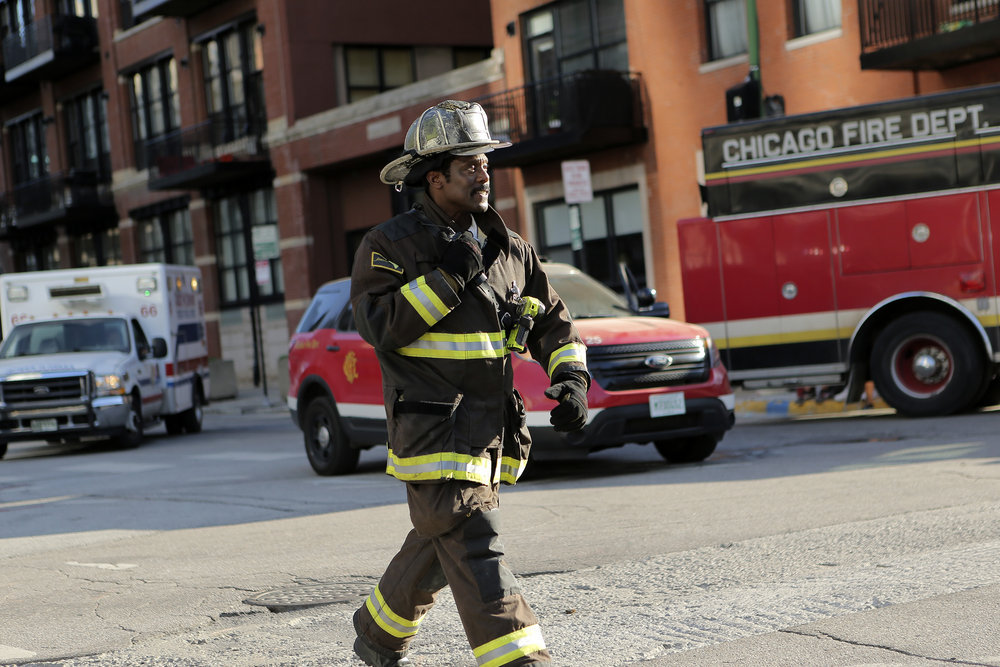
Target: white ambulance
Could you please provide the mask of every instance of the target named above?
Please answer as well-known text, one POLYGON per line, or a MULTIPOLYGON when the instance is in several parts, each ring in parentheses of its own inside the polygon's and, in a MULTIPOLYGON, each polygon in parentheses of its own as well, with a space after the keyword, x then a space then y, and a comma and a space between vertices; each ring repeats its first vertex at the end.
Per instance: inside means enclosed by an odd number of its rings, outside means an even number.
POLYGON ((0 276, 0 312, 3 340, 0 346, 0 457, 6 453, 8 442, 21 440, 74 441, 95 436, 113 438, 125 446, 139 446, 145 428, 162 420, 170 434, 200 432, 204 406, 209 395, 208 355, 200 269, 195 267, 153 263, 145 264, 15 273, 0 276))

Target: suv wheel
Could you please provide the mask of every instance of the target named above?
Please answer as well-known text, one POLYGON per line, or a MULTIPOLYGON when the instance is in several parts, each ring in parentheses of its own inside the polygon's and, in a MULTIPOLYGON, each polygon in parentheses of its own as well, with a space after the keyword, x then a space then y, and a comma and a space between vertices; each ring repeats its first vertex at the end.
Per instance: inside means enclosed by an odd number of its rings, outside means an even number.
POLYGON ((353 472, 357 467, 360 451, 351 447, 341 426, 335 408, 326 397, 314 399, 307 405, 303 424, 304 442, 309 461, 315 472, 321 475, 338 475, 353 472))
POLYGON ((703 461, 714 452, 719 439, 712 435, 702 435, 694 437, 655 441, 654 444, 657 450, 664 459, 671 463, 690 463, 703 461))

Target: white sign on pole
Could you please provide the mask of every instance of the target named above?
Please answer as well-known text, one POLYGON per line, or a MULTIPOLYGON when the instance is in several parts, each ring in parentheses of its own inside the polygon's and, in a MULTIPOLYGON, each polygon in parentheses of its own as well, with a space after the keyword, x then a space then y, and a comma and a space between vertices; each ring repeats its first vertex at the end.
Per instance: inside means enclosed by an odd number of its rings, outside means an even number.
POLYGON ((585 203, 593 200, 593 193, 591 183, 590 165, 588 160, 573 160, 561 162, 565 200, 567 204, 585 203))

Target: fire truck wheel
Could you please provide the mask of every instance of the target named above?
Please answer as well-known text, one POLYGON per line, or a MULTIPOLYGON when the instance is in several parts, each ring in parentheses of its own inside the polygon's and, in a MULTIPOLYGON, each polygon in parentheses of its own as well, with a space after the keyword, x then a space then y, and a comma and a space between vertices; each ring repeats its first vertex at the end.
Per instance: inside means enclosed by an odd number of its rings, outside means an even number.
POLYGON ((187 433, 192 434, 201 432, 204 411, 203 408, 204 403, 200 386, 195 385, 192 390, 192 407, 180 414, 180 421, 183 428, 187 433))
POLYGON ((703 461, 714 453, 719 439, 714 436, 706 434, 694 437, 655 441, 654 445, 661 456, 670 463, 691 463, 703 461))
POLYGON ((116 438, 116 442, 120 447, 129 448, 134 448, 139 446, 143 439, 143 424, 141 404, 141 397, 137 394, 133 394, 131 398, 130 410, 126 422, 126 431, 116 438))
POLYGON ((340 424, 336 410, 331 402, 326 397, 319 397, 310 401, 306 408, 303 425, 304 441, 309 462, 315 472, 321 475, 337 475, 351 473, 356 469, 360 452, 351 446, 340 424))
POLYGON ((885 327, 875 340, 870 361, 872 378, 879 393, 887 404, 906 416, 936 416, 947 415, 968 408, 978 399, 985 384, 982 377, 987 367, 982 345, 973 333, 952 317, 937 312, 914 312, 898 318, 885 327))

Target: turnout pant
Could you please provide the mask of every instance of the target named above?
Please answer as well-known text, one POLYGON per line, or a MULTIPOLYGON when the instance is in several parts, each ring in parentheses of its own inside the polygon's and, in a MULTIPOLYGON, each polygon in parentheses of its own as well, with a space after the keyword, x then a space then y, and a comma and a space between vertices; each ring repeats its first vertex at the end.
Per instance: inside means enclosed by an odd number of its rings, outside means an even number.
POLYGON ((498 533, 499 485, 488 486, 459 481, 449 481, 441 484, 407 484, 408 503, 413 527, 372 593, 355 615, 355 630, 390 655, 405 655, 422 619, 434 604, 438 593, 445 585, 450 585, 468 640, 480 667, 513 666, 550 659, 535 615, 522 595, 513 575, 503 561, 503 549, 498 533))

